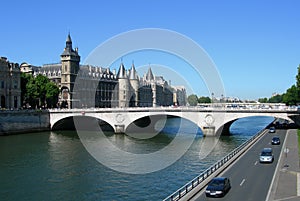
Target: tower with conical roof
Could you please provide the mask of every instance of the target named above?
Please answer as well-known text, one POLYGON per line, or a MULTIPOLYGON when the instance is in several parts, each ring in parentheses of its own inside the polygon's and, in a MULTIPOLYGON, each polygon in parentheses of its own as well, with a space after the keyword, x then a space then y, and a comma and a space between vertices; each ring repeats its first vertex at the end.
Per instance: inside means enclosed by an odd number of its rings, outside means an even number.
POLYGON ((80 57, 78 53, 78 49, 73 50, 72 46, 72 42, 70 34, 70 32, 67 37, 66 44, 66 45, 62 54, 61 55, 61 63, 62 67, 61 72, 61 103, 64 107, 71 108, 72 108, 73 102, 73 93, 74 85, 79 69, 80 57))
POLYGON ((119 69, 117 76, 119 87, 118 93, 119 107, 129 107, 129 82, 123 62, 122 62, 119 69))
POLYGON ((150 65, 148 71, 146 75, 146 80, 150 81, 154 80, 154 76, 152 72, 150 65))
POLYGON ((148 71, 146 75, 146 79, 151 86, 153 96, 152 99, 152 106, 155 107, 156 107, 157 103, 157 95, 156 97, 157 93, 156 94, 157 90, 156 88, 157 88, 155 81, 154 76, 151 69, 150 65, 148 71))
POLYGON ((139 83, 138 76, 133 62, 132 65, 132 66, 130 70, 129 76, 129 80, 131 88, 132 88, 131 93, 130 100, 131 106, 135 106, 134 107, 138 106, 138 97, 139 83))

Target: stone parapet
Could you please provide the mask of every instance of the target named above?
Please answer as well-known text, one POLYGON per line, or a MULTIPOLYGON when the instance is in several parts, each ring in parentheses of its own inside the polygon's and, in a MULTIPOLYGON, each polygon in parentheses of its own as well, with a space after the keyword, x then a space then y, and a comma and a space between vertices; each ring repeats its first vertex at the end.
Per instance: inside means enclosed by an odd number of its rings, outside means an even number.
POLYGON ((50 116, 48 111, 34 110, 21 110, 15 111, 7 110, 3 110, 1 111, 0 112, 0 135, 7 135, 11 134, 24 133, 50 130, 50 116))

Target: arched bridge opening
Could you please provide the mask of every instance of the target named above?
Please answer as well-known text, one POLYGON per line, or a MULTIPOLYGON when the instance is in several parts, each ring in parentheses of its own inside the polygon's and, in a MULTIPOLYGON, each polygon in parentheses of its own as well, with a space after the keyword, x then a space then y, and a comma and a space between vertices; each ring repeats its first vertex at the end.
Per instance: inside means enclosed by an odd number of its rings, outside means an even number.
POLYGON ((156 133, 160 132, 172 134, 177 134, 175 133, 182 132, 188 134, 202 134, 201 128, 194 122, 190 120, 183 117, 174 115, 163 114, 161 115, 152 115, 143 117, 138 119, 134 121, 130 124, 128 126, 126 129, 125 133, 156 133))
POLYGON ((230 128, 233 123, 237 120, 239 119, 235 119, 227 122, 216 131, 216 135, 218 136, 222 135, 225 136, 229 136, 230 134, 230 128))
MULTIPOLYGON (((247 122, 247 128, 244 129, 252 129, 250 128, 249 127, 249 122, 251 122, 251 118, 261 118, 262 122, 261 121, 261 125, 253 125, 253 127, 258 128, 265 129, 263 128, 268 128, 272 126, 276 127, 277 128, 283 128, 296 127, 295 123, 293 122, 291 122, 291 120, 287 118, 282 118, 271 115, 267 115, 263 116, 246 116, 238 118, 228 121, 216 131, 216 135, 218 136, 223 135, 223 136, 230 135, 234 133, 231 128, 234 127, 234 123, 238 121, 240 126, 243 125, 243 121, 247 122)), ((252 121, 255 122, 257 121, 252 121)))
POLYGON ((113 132, 114 132, 114 130, 112 126, 103 120, 94 117, 88 116, 81 116, 77 115, 79 116, 70 116, 62 119, 58 121, 52 126, 52 130, 56 131, 63 130, 76 130, 91 131, 95 131, 99 130, 99 128, 104 131, 113 132))

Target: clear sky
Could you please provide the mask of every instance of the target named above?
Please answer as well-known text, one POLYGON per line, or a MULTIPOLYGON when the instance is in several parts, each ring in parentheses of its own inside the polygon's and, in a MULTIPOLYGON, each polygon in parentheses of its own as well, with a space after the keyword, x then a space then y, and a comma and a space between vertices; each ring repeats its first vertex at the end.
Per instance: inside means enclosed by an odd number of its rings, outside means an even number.
MULTIPOLYGON (((60 0, 42 1, 38 0, 16 1, 1 1, 0 56, 5 56, 12 62, 20 63, 25 62, 35 65, 59 62, 68 32, 70 31, 74 46, 78 46, 82 62, 100 44, 118 34, 135 29, 152 28, 159 28, 171 30, 185 35, 200 45, 209 55, 216 65, 223 81, 227 96, 236 97, 243 99, 256 99, 262 97, 270 97, 274 92, 283 93, 294 83, 297 72, 297 68, 300 63, 300 1, 294 0, 281 1, 271 0, 251 0, 247 1, 235 0, 188 0, 184 1, 168 0, 106 0, 93 0, 78 1, 60 0)), ((198 96, 207 95, 207 91, 200 89, 194 89, 198 96)), ((138 58, 130 58, 124 61, 126 68, 130 67, 132 60, 138 60, 138 58)), ((137 64, 158 63, 150 59, 137 64)), ((192 82, 198 83, 197 79, 192 82)))

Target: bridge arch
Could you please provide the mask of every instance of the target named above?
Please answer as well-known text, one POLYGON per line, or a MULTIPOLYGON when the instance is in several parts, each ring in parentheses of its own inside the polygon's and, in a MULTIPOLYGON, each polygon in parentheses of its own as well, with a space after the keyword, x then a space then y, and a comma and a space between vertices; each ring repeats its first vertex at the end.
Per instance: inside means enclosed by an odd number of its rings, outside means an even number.
POLYGON ((114 125, 112 125, 108 122, 103 119, 91 114, 86 115, 85 113, 79 114, 73 114, 71 113, 60 118, 55 121, 51 122, 51 130, 58 130, 73 129, 90 130, 94 130, 100 127, 105 129, 106 130, 110 130, 115 132, 114 127, 114 125))
MULTIPOLYGON (((185 121, 187 121, 196 126, 192 128, 196 133, 198 129, 201 129, 198 124, 199 123, 193 120, 195 119, 189 119, 184 116, 185 115, 164 114, 159 114, 161 115, 156 114, 144 115, 141 117, 137 118, 128 125, 125 129, 125 133, 130 132, 136 132, 134 133, 141 132, 145 132, 162 131, 165 127, 167 121, 173 118, 177 118, 181 119, 180 123, 182 123, 185 121), (160 124, 157 123, 160 122, 160 124)), ((178 124, 174 126, 174 127, 179 130, 181 125, 178 124)))
POLYGON ((252 117, 264 116, 265 117, 272 117, 275 119, 283 119, 291 122, 295 122, 289 116, 283 113, 277 114, 278 113, 271 114, 273 113, 240 113, 237 115, 236 115, 237 113, 228 113, 227 115, 226 113, 226 118, 224 118, 224 121, 222 125, 218 125, 215 129, 216 136, 217 135, 228 135, 230 134, 230 130, 229 130, 232 124, 239 119, 243 118, 252 117))

